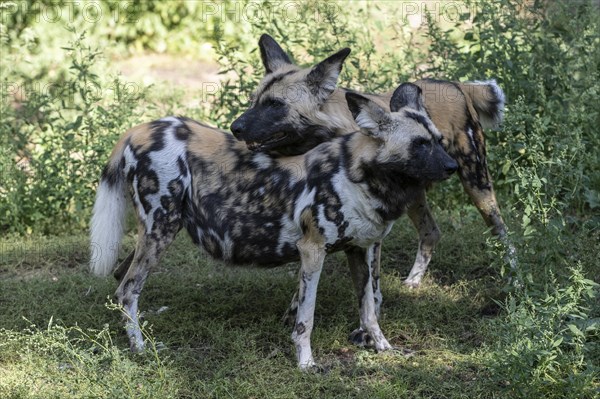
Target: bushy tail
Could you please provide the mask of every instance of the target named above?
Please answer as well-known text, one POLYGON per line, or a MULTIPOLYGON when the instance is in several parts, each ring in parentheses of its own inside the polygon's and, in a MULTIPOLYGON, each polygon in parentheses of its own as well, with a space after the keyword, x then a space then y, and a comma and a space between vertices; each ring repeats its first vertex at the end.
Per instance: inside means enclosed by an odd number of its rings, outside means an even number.
POLYGON ((475 109, 479 116, 479 120, 484 128, 497 128, 502 122, 505 103, 505 95, 501 88, 497 85, 496 81, 492 79, 493 80, 483 81, 463 82, 459 84, 461 89, 470 99, 475 109))
POLYGON ((90 228, 91 247, 90 270, 95 274, 101 276, 108 275, 117 261, 120 245, 124 231, 126 207, 125 182, 123 174, 119 165, 123 155, 123 148, 116 147, 109 162, 105 168, 97 191, 90 228))

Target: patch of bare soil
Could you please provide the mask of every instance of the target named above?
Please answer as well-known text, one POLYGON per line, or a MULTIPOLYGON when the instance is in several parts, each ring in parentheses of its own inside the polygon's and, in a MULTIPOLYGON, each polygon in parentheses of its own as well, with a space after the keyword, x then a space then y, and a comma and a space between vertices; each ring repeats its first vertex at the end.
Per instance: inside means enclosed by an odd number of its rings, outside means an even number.
POLYGON ((138 82, 145 85, 165 83, 169 85, 191 91, 206 90, 208 86, 214 85, 218 85, 221 80, 222 76, 218 74, 219 67, 217 63, 213 61, 204 61, 182 56, 177 56, 166 54, 143 54, 124 59, 115 61, 115 66, 117 70, 121 71, 123 78, 127 81, 138 82))

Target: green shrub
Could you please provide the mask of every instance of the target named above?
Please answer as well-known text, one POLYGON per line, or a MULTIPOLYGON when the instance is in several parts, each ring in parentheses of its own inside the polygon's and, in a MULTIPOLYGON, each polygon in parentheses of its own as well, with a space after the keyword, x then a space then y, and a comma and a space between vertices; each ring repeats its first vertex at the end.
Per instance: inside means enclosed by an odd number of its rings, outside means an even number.
POLYGON ((491 322, 498 342, 493 355, 492 367, 494 378, 509 391, 512 397, 576 398, 593 397, 595 389, 592 383, 600 371, 597 364, 590 361, 591 351, 598 351, 600 331, 600 318, 590 318, 591 307, 596 296, 598 284, 584 277, 580 264, 570 269, 571 277, 565 285, 553 277, 543 290, 531 289, 532 282, 527 282, 521 290, 510 296, 505 303, 506 316, 491 322))
POLYGON ((19 89, 18 99, 4 97, 2 105, 3 122, 0 127, 0 134, 7 149, 2 153, 1 164, 4 170, 3 189, 0 193, 0 210, 3 231, 23 233, 39 232, 54 233, 74 229, 84 229, 87 224, 94 197, 95 184, 113 145, 124 131, 141 119, 144 91, 138 86, 124 82, 118 77, 99 77, 97 64, 102 53, 85 44, 85 34, 75 35, 75 39, 63 49, 69 72, 51 83, 37 82, 35 78, 26 77, 9 83, 8 76, 4 81, 7 87, 19 89))
POLYGON ((462 23, 445 30, 429 29, 431 41, 429 56, 430 64, 428 72, 454 79, 480 79, 494 76, 507 94, 508 103, 505 123, 501 132, 488 132, 491 163, 501 197, 517 202, 521 200, 520 186, 526 180, 543 183, 544 201, 553 201, 560 212, 599 215, 600 181, 598 158, 600 111, 595 104, 600 94, 600 39, 598 35, 600 10, 590 2, 558 2, 506 0, 491 2, 469 2, 469 9, 474 10, 470 29, 462 23))

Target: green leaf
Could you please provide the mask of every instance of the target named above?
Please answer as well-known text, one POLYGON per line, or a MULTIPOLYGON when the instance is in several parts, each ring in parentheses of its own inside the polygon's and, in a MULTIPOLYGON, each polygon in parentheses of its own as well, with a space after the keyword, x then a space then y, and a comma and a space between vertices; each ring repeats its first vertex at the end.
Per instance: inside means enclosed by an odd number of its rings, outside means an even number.
POLYGON ((585 336, 584 334, 577 326, 573 324, 570 324, 567 326, 572 333, 576 336, 580 337, 584 337, 585 336))

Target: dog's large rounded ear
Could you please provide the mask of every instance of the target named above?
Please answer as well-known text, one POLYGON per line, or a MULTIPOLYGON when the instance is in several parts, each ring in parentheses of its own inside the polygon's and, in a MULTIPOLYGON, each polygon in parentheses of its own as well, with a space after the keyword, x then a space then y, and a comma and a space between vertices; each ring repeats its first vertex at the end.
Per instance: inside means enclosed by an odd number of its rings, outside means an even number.
POLYGON ((350 53, 350 48, 345 48, 330 56, 318 64, 314 66, 307 76, 306 79, 307 84, 311 91, 311 93, 317 96, 319 103, 323 103, 335 89, 337 84, 337 80, 341 72, 344 61, 350 53))
POLYGON ((274 71, 284 65, 292 63, 288 55, 272 37, 266 34, 262 34, 259 40, 259 45, 262 61, 265 68, 265 73, 268 74, 274 71))
POLYGON ((388 121, 388 116, 384 109, 382 108, 374 102, 359 94, 351 92, 347 92, 345 95, 348 106, 358 126, 365 130, 368 135, 376 137, 381 137, 381 125, 388 121))
POLYGON ((395 90, 390 101, 390 111, 395 112, 404 107, 412 108, 419 111, 423 111, 424 107, 422 97, 422 92, 421 88, 411 83, 403 83, 395 90))

